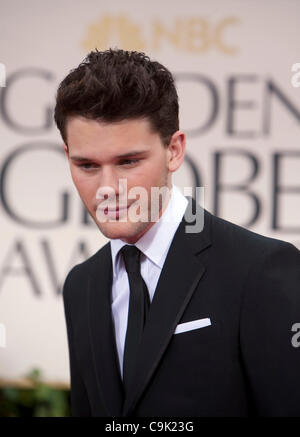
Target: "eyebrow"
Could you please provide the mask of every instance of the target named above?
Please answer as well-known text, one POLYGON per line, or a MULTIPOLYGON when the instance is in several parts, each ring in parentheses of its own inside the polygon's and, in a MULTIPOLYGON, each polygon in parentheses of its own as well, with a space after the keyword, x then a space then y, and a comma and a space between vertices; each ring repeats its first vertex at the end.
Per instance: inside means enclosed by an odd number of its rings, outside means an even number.
MULTIPOLYGON (((117 159, 130 157, 133 156, 139 155, 148 151, 149 150, 137 150, 129 152, 119 155, 116 156, 117 159)), ((70 156, 70 158, 72 161, 81 162, 93 161, 94 160, 86 157, 78 156, 70 156)))

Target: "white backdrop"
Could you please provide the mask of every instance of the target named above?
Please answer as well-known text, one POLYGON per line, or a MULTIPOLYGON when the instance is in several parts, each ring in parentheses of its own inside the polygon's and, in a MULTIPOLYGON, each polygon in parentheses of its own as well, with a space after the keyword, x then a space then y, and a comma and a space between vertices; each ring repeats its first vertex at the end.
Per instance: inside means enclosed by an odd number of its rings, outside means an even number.
POLYGON ((0 28, 0 61, 6 68, 6 86, 0 89, 0 175, 1 179, 0 220, 1 227, 0 280, 0 378, 21 378, 34 367, 41 369, 46 380, 68 382, 69 374, 66 332, 61 291, 66 274, 74 264, 82 261, 95 252, 107 241, 85 214, 79 197, 72 183, 67 162, 62 150, 62 142, 53 120, 54 99, 58 84, 68 72, 79 64, 90 50, 114 47, 143 51, 169 68, 175 76, 180 100, 180 127, 187 133, 187 159, 172 181, 181 187, 198 183, 205 187, 205 207, 217 215, 265 235, 289 241, 300 248, 300 86, 300 74, 291 71, 292 65, 300 62, 300 2, 296 0, 176 1, 172 0, 144 2, 115 0, 108 5, 97 0, 26 0, 1 1, 0 28))

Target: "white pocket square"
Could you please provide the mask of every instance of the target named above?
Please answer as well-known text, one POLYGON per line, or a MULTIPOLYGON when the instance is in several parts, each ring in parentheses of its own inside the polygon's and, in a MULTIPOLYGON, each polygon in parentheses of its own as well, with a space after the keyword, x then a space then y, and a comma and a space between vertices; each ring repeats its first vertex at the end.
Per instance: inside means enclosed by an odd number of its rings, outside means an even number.
POLYGON ((175 328, 174 334, 176 334, 192 330, 204 327, 211 325, 211 321, 210 318, 201 318, 203 319, 199 319, 183 323, 177 325, 176 330, 175 328))

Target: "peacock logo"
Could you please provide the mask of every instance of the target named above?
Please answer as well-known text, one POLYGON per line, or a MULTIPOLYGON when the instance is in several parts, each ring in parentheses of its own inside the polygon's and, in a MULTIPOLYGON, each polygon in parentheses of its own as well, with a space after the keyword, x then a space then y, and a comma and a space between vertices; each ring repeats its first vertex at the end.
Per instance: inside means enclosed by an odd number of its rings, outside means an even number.
POLYGON ((106 15, 88 27, 87 35, 83 42, 83 48, 88 51, 96 47, 99 49, 105 49, 109 46, 119 46, 126 50, 132 50, 143 51, 146 47, 146 43, 142 35, 140 26, 129 19, 124 14, 114 16, 106 15))

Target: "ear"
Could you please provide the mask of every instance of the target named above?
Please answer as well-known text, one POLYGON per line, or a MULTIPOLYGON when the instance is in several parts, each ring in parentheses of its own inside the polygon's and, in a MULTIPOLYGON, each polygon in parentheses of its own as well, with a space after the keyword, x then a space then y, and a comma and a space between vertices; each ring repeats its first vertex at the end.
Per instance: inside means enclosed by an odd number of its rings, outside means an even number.
POLYGON ((180 130, 177 130, 173 135, 170 141, 168 148, 168 168, 170 172, 173 172, 177 170, 181 165, 184 159, 185 152, 186 146, 186 138, 184 132, 180 130))
POLYGON ((63 146, 66 157, 69 158, 69 151, 67 146, 64 142, 63 145, 63 146))

